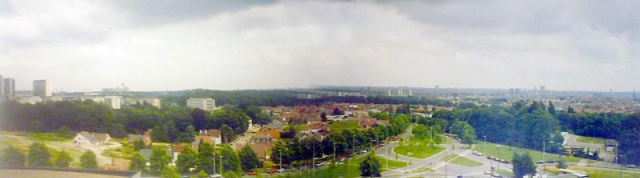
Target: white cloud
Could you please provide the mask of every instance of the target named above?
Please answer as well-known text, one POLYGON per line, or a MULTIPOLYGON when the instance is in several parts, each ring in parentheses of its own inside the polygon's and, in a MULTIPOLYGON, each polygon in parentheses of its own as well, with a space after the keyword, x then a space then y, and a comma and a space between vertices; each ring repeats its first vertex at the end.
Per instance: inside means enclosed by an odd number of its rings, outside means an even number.
POLYGON ((153 2, 100 1, 82 2, 47 2, 10 1, 12 12, 0 14, 0 25, 12 28, 0 28, 0 59, 2 75, 16 78, 19 89, 29 89, 33 79, 51 78, 55 89, 74 91, 112 87, 124 83, 134 90, 171 90, 196 88, 231 89, 306 87, 308 80, 311 85, 360 85, 383 86, 395 85, 423 87, 438 85, 442 87, 523 88, 544 85, 551 89, 580 90, 630 90, 639 84, 633 77, 638 75, 638 46, 637 17, 625 18, 632 13, 624 3, 613 3, 602 8, 594 7, 591 2, 528 3, 508 1, 460 1, 431 3, 419 1, 407 1, 383 3, 366 2, 306 1, 259 2, 240 3, 221 1, 225 5, 217 5, 211 1, 189 4, 171 1, 153 2), (609 12, 607 17, 596 18, 598 10, 609 12))

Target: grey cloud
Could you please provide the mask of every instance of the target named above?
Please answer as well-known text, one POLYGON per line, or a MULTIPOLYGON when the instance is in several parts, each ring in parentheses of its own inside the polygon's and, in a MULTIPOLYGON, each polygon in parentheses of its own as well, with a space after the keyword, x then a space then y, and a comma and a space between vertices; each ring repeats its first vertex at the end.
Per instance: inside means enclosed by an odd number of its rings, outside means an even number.
POLYGON ((257 6, 267 5, 276 2, 275 0, 253 0, 247 1, 225 0, 202 0, 190 1, 168 0, 161 0, 159 1, 153 0, 133 1, 127 0, 116 0, 118 1, 113 1, 115 6, 121 7, 122 13, 128 14, 131 21, 131 25, 136 26, 151 26, 162 25, 172 23, 178 23, 193 20, 202 20, 221 13, 234 12, 257 6))

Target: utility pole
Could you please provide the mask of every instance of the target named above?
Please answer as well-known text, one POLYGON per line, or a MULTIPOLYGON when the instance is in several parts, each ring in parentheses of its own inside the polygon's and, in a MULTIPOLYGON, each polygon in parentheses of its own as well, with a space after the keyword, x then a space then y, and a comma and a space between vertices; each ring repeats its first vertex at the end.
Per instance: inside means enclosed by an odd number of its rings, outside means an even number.
POLYGON ((282 170, 282 156, 281 149, 279 149, 279 155, 280 159, 279 157, 280 165, 280 170, 282 170))
POLYGON ((545 171, 546 167, 545 152, 545 147, 546 143, 544 141, 543 143, 543 175, 546 175, 546 169, 545 171))
POLYGON ((449 163, 448 154, 449 150, 446 150, 446 154, 445 159, 448 159, 444 162, 446 163, 445 166, 445 178, 448 177, 448 161, 449 163))
MULTIPOLYGON (((498 154, 497 159, 499 159, 500 155, 500 145, 497 145, 498 154)), ((499 167, 500 163, 501 162, 497 161, 497 171, 499 171, 499 167)))

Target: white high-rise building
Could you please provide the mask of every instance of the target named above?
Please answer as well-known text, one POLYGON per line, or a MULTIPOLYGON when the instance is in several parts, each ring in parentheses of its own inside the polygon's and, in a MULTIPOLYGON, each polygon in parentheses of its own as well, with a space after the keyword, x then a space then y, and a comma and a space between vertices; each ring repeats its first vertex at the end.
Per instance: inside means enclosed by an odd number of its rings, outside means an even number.
POLYGON ((7 96, 11 97, 15 95, 15 80, 12 78, 6 78, 2 81, 4 81, 4 95, 7 96))
POLYGON ((120 109, 121 105, 121 100, 122 100, 121 96, 106 96, 104 99, 105 104, 109 105, 110 106, 114 109, 120 109))
POLYGON ((210 98, 189 98, 187 101, 187 106, 193 108, 197 108, 202 109, 208 111, 213 111, 216 109, 215 100, 210 98))
POLYGON ((33 83, 33 92, 34 96, 45 97, 53 96, 52 95, 51 88, 49 80, 35 80, 33 83))

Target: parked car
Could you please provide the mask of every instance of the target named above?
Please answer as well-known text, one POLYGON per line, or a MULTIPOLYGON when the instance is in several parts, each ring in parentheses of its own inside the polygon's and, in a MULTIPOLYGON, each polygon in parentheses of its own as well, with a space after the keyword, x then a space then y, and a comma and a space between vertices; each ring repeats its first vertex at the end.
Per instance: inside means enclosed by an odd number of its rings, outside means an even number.
POLYGON ((555 161, 553 160, 548 160, 545 162, 550 163, 555 163, 555 161))
POLYGON ((488 170, 487 170, 483 173, 486 175, 490 175, 492 172, 488 170))
POLYGON ((278 169, 277 172, 280 173, 286 172, 286 169, 278 169))
POLYGON ((493 159, 493 157, 491 156, 487 156, 487 159, 493 159))
POLYGON ((540 160, 535 163, 537 164, 541 164, 545 163, 541 160, 540 160))
POLYGON ((634 164, 629 164, 625 165, 627 168, 636 168, 636 165, 634 164))
POLYGON ((256 172, 255 171, 251 171, 247 174, 252 175, 256 175, 256 172))
POLYGON ((272 174, 277 173, 277 169, 273 168, 268 171, 267 172, 267 173, 272 174))
POLYGON ((496 172, 494 172, 490 175, 493 177, 500 177, 501 175, 496 172))

